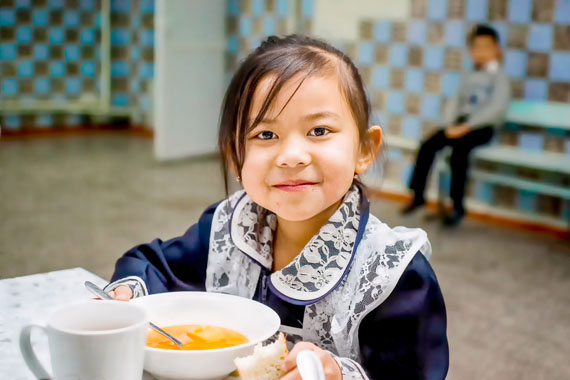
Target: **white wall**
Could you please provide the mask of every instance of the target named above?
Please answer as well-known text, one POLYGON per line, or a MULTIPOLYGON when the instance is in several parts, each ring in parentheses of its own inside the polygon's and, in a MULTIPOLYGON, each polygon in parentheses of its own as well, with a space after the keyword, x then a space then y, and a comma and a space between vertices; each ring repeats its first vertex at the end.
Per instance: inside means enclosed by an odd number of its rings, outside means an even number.
POLYGON ((406 19, 410 13, 410 0, 315 0, 315 17, 313 26, 315 34, 320 37, 332 40, 349 41, 358 39, 359 27, 359 22, 366 19, 406 19))
POLYGON ((226 48, 225 26, 226 0, 157 0, 155 18, 155 67, 154 100, 155 109, 154 118, 154 149, 156 158, 162 160, 193 156, 215 152, 220 108, 224 89, 224 52, 226 48))

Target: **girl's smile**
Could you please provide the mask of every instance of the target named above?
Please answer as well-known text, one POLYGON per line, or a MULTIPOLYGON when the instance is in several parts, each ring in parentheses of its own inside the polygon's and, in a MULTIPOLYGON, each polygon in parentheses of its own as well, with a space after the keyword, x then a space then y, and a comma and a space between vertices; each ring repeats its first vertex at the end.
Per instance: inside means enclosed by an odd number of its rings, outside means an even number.
POLYGON ((281 190, 287 192, 302 192, 314 189, 315 185, 316 186, 320 184, 317 182, 302 180, 289 180, 272 186, 276 188, 276 189, 281 190))

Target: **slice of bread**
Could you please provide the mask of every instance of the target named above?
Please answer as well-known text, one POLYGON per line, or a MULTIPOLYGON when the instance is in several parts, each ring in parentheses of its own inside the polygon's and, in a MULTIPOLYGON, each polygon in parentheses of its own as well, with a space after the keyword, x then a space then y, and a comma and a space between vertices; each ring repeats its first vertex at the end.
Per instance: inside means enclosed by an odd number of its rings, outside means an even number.
POLYGON ((284 335, 280 333, 276 341, 265 346, 260 343, 254 347, 254 351, 252 355, 241 358, 237 358, 233 361, 238 370, 241 380, 277 380, 281 378, 283 374, 281 367, 285 358, 288 353, 286 341, 284 335))

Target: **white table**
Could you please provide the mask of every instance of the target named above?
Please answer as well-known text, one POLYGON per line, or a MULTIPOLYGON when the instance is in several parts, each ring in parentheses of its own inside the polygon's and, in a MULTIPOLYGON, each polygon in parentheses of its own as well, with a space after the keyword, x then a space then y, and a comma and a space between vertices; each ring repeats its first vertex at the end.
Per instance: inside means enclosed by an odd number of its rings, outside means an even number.
MULTIPOLYGON (((87 279, 102 287, 107 284, 107 281, 81 268, 65 270, 0 280, 0 379, 13 380, 31 380, 35 379, 23 360, 19 348, 19 333, 22 327, 30 322, 41 321, 53 310, 65 304, 93 298, 91 294, 84 288, 84 283, 87 279)), ((41 334, 33 334, 32 341, 34 348, 42 362, 51 371, 47 346, 47 338, 41 334)), ((152 376, 145 373, 142 380, 154 380, 152 376)), ((237 378, 227 378, 237 380, 237 378)))

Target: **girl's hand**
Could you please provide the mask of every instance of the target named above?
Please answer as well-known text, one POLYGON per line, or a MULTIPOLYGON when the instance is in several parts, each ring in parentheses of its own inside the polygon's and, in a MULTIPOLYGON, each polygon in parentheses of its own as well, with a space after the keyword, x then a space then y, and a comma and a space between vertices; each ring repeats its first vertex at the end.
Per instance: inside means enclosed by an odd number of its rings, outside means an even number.
POLYGON ((320 359, 323 366, 326 380, 342 380, 342 372, 337 362, 330 354, 311 343, 307 342, 299 342, 294 347, 290 353, 286 357, 283 365, 283 369, 286 374, 280 380, 302 380, 302 379, 296 365, 296 361, 298 353, 304 350, 309 350, 315 352, 320 359))
POLYGON ((109 291, 108 294, 116 300, 124 301, 128 301, 133 298, 133 294, 130 287, 125 285, 120 285, 122 286, 119 286, 113 290, 109 291))

